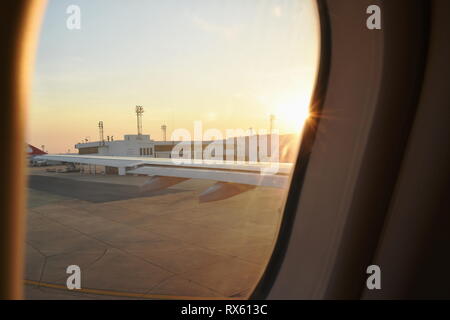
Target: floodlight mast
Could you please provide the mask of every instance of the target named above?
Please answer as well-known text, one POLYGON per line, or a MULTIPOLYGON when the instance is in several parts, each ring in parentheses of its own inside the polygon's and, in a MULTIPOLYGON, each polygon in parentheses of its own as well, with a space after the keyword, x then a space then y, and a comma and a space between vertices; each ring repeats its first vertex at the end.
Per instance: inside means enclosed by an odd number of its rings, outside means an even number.
POLYGON ((161 128, 163 135, 163 141, 166 142, 167 140, 167 125, 163 124, 161 127, 161 128))
POLYGON ((104 145, 105 144, 104 137, 104 130, 103 121, 99 121, 98 125, 99 129, 99 137, 100 145, 104 145))
POLYGON ((142 134, 142 118, 144 111, 144 110, 143 106, 136 106, 137 125, 137 130, 138 138, 141 138, 142 134))
POLYGON ((273 134, 274 124, 275 119, 276 121, 276 116, 274 114, 270 114, 269 119, 270 124, 269 125, 269 133, 270 135, 273 134))

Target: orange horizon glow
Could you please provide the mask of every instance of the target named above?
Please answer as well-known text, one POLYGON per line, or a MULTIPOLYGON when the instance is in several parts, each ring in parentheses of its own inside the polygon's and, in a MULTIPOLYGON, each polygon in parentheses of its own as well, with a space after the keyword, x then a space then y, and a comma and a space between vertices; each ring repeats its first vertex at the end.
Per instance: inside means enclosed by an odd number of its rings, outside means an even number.
POLYGON ((167 138, 175 129, 184 128, 192 132, 195 121, 201 121, 205 130, 215 128, 225 133, 227 129, 269 129, 271 115, 275 116, 274 127, 281 134, 300 134, 309 113, 310 99, 314 88, 319 61, 319 26, 315 1, 266 1, 258 7, 238 2, 225 5, 208 5, 206 9, 177 3, 163 5, 156 1, 143 4, 149 12, 158 12, 144 24, 138 17, 143 8, 128 6, 121 8, 119 2, 111 1, 116 7, 103 9, 90 19, 89 12, 95 12, 96 1, 50 1, 41 35, 28 122, 27 142, 38 146, 45 145, 46 152, 57 153, 76 152, 74 145, 85 140, 99 141, 98 122, 104 122, 104 136, 114 136, 114 140, 122 140, 124 135, 137 133, 134 109, 137 104, 144 107, 143 132, 155 140, 162 140, 161 124, 167 125, 167 138), (64 4, 80 4, 82 12, 86 12, 81 31, 64 31, 64 4), (235 14, 237 7, 242 8, 238 18, 235 14), (111 24, 118 19, 122 24, 111 24))

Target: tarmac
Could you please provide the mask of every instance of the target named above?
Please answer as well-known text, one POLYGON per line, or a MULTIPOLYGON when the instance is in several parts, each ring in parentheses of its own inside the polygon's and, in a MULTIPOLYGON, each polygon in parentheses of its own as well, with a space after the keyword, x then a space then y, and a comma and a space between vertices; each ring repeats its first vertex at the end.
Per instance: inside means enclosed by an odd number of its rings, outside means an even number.
POLYGON ((149 177, 49 172, 44 168, 29 168, 26 254, 25 299, 244 299, 252 292, 269 260, 277 233, 286 191, 281 189, 259 187, 225 200, 199 204, 198 195, 216 182, 205 180, 188 180, 162 191, 151 193, 142 192, 140 187, 149 177), (69 265, 78 265, 81 270, 81 290, 68 290, 65 284, 69 275, 65 271, 69 265))

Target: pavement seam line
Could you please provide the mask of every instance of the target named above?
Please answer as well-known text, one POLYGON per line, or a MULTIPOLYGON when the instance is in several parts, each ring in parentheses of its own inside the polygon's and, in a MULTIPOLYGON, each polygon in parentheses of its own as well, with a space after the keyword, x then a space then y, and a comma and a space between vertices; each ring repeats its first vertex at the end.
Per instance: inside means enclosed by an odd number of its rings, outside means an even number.
POLYGON ((66 287, 62 285, 54 284, 50 283, 40 282, 29 280, 24 280, 25 285, 35 286, 40 287, 62 290, 76 293, 77 292, 87 294, 101 295, 110 296, 133 298, 153 299, 160 300, 239 300, 241 299, 222 297, 201 297, 185 296, 169 295, 155 294, 137 293, 114 291, 110 290, 90 289, 88 288, 84 289, 70 290, 66 287))

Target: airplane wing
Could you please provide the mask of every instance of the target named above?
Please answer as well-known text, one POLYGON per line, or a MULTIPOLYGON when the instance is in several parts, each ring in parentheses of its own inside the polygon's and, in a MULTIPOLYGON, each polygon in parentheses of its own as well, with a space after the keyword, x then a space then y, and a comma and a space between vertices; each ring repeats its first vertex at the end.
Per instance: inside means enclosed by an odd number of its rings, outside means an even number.
POLYGON ((218 182, 200 194, 199 201, 204 202, 222 200, 252 189, 258 186, 280 188, 284 189, 288 187, 290 174, 293 164, 289 163, 254 162, 180 159, 146 158, 140 157, 99 156, 86 155, 44 155, 36 157, 39 159, 67 163, 105 166, 117 168, 120 175, 132 174, 149 176, 150 178, 142 187, 142 191, 156 191, 164 189, 190 179, 204 179, 218 182))

